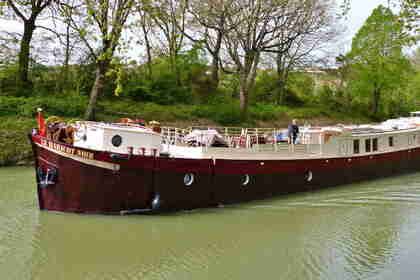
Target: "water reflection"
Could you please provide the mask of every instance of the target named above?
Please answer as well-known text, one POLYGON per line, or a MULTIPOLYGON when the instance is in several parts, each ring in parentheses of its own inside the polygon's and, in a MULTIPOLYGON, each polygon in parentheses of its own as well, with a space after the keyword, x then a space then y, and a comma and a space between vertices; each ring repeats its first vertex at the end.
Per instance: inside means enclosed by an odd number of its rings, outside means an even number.
POLYGON ((32 173, 25 170, 17 169, 14 180, 12 175, 6 180, 0 175, 2 187, 6 181, 6 190, 0 197, 0 275, 5 272, 9 279, 183 279, 299 279, 415 279, 420 270, 415 260, 419 260, 420 205, 420 174, 416 174, 311 193, 301 194, 215 209, 206 209, 160 216, 90 216, 41 212, 37 210, 32 173))

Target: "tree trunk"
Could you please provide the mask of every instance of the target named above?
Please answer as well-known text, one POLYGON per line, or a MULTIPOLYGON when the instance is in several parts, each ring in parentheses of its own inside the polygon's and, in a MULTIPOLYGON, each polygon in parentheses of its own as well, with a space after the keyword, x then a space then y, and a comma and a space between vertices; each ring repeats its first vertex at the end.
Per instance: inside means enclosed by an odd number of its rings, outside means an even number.
POLYGON ((240 108, 241 118, 242 120, 246 120, 248 116, 248 101, 249 91, 245 84, 241 83, 240 88, 240 92, 239 90, 240 96, 240 108))
POLYGON ((24 33, 21 42, 20 46, 19 59, 19 80, 21 88, 32 88, 32 85, 30 81, 28 76, 29 70, 30 46, 31 41, 35 28, 35 20, 28 20, 24 22, 24 33))
POLYGON ((284 53, 280 52, 277 55, 276 59, 278 79, 278 85, 279 89, 278 89, 276 101, 277 105, 281 105, 283 103, 284 97, 286 90, 286 85, 288 78, 288 70, 286 67, 285 57, 284 53))
POLYGON ((277 105, 282 105, 284 100, 285 90, 286 92, 285 82, 281 79, 283 78, 279 77, 278 84, 278 88, 276 102, 277 105))
POLYGON ((146 46, 147 60, 148 78, 151 79, 152 79, 152 63, 151 46, 150 41, 148 36, 148 32, 146 27, 145 24, 142 24, 142 28, 144 36, 146 46))
POLYGON ((220 57, 220 51, 222 44, 223 33, 220 30, 217 35, 217 39, 215 47, 213 52, 211 52, 212 56, 211 78, 211 82, 212 90, 214 90, 218 88, 219 82, 220 81, 219 77, 220 57))
POLYGON ((70 51, 70 26, 71 25, 67 24, 66 29, 65 53, 64 64, 64 70, 63 68, 64 74, 64 88, 67 89, 69 88, 69 69, 70 51))
POLYGON ((250 54, 245 56, 245 66, 240 74, 240 105, 241 119, 246 120, 248 116, 249 94, 252 90, 254 88, 257 71, 257 67, 259 63, 259 58, 260 56, 258 52, 257 54, 250 54))
POLYGON ((375 88, 374 90, 373 101, 373 112, 374 116, 377 116, 377 114, 379 111, 379 107, 381 91, 379 88, 375 88))
POLYGON ((219 59, 217 56, 213 56, 211 70, 211 90, 214 90, 218 88, 219 80, 219 59))
POLYGON ((284 97, 286 92, 286 86, 288 78, 288 71, 285 69, 278 68, 277 70, 278 78, 278 89, 276 101, 277 105, 281 105, 284 101, 284 97))
POLYGON ((95 120, 95 108, 97 101, 98 98, 103 92, 105 80, 105 75, 107 71, 109 63, 108 61, 99 61, 97 67, 95 81, 93 86, 91 90, 89 103, 86 110, 85 115, 85 119, 88 120, 95 120))
POLYGON ((181 79, 181 75, 177 61, 178 57, 178 51, 176 48, 176 42, 174 38, 173 40, 169 41, 169 60, 172 73, 175 75, 176 83, 176 84, 178 87, 182 86, 181 79))

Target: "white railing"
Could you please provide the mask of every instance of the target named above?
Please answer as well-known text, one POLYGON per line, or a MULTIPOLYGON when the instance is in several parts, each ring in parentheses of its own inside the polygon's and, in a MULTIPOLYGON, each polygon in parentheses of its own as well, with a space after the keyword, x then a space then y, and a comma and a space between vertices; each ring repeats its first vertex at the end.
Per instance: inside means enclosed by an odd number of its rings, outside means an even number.
POLYGON ((184 136, 188 134, 189 133, 188 129, 184 129, 172 127, 161 127, 162 143, 163 144, 176 145, 180 145, 184 144, 184 136))

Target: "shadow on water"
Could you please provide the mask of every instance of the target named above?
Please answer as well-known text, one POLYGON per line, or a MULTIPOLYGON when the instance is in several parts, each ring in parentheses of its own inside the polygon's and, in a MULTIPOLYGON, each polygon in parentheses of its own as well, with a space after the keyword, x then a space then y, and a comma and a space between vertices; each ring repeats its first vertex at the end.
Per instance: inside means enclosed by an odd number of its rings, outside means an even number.
POLYGON ((112 216, 82 215, 42 212, 37 209, 32 171, 25 169, 11 169, 7 171, 0 169, 1 187, 7 185, 6 190, 0 197, 0 275, 4 273, 10 279, 46 280, 51 279, 245 279, 359 279, 416 279, 420 269, 416 261, 420 256, 419 236, 420 230, 420 173, 351 185, 320 191, 290 195, 268 200, 153 216, 112 216))

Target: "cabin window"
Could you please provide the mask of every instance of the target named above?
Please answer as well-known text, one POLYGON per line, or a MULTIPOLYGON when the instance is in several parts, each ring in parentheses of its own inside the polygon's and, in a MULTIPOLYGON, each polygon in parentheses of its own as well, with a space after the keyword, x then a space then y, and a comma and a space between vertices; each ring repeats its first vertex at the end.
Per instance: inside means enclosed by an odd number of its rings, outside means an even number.
POLYGON ((391 135, 388 139, 389 145, 389 147, 393 147, 394 145, 394 140, 392 136, 391 135))
POLYGON ((372 141, 372 150, 373 152, 378 151, 378 138, 373 138, 372 141))
POLYGON ((111 140, 112 145, 115 147, 119 147, 122 143, 122 137, 119 135, 114 135, 111 140))
POLYGON ((371 152, 371 139, 366 139, 365 142, 365 152, 371 152))
POLYGON ((354 154, 358 154, 360 150, 360 141, 359 139, 355 139, 354 141, 353 139, 353 152, 354 154))

